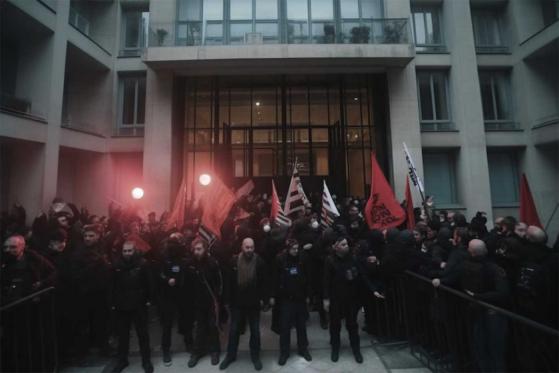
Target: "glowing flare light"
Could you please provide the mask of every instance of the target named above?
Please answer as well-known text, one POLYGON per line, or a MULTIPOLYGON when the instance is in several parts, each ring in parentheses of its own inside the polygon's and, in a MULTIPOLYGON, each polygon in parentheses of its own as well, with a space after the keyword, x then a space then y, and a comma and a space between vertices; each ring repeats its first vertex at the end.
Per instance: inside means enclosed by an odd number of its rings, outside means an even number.
POLYGON ((144 194, 144 190, 142 188, 136 187, 132 189, 131 194, 134 199, 138 200, 142 198, 143 198, 144 194))

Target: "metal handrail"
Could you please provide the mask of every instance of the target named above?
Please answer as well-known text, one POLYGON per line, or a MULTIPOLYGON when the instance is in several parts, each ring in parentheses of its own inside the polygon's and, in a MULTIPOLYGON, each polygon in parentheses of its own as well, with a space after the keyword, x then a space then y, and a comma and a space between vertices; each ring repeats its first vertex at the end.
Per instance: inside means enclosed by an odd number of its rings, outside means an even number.
POLYGON ((19 299, 4 306, 0 307, 0 312, 2 312, 34 298, 41 295, 49 292, 55 289, 55 287, 48 287, 24 297, 19 299))
MULTIPOLYGON (((443 290, 449 293, 457 296, 463 299, 476 304, 492 310, 503 315, 537 329, 552 336, 559 337, 559 330, 550 327, 510 311, 476 299, 468 295, 457 290, 441 284, 435 289, 443 290)), ((431 284, 431 279, 408 270, 405 273, 415 278, 431 284)))

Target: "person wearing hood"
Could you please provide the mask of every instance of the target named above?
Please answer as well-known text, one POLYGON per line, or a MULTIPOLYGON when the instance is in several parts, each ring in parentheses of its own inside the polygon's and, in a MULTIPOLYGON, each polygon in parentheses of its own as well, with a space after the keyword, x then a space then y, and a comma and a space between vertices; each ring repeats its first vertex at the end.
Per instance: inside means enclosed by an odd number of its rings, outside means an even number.
POLYGON ((221 300, 223 284, 221 273, 218 262, 210 255, 209 250, 208 243, 204 240, 200 238, 195 238, 191 245, 192 257, 188 264, 187 268, 189 276, 192 280, 192 285, 195 331, 193 349, 188 365, 191 368, 197 365, 198 361, 206 354, 209 353, 211 357, 211 364, 216 366, 219 362, 220 347, 219 334, 219 314, 220 306, 219 301, 221 300))
POLYGON ((278 255, 273 275, 272 297, 269 301, 273 304, 277 298, 279 302, 280 336, 280 353, 278 364, 284 366, 290 354, 290 338, 292 325, 295 325, 297 337, 298 354, 308 361, 312 360, 311 356, 308 350, 308 341, 306 327, 306 322, 308 318, 307 304, 309 303, 310 289, 310 283, 307 253, 301 249, 299 242, 295 239, 288 239, 286 243, 286 249, 278 255))
POLYGON ((179 332, 184 336, 184 341, 187 351, 190 351, 192 347, 192 319, 189 309, 186 304, 186 299, 192 299, 186 271, 187 254, 186 249, 180 240, 179 234, 175 233, 173 237, 169 237, 165 243, 161 262, 158 271, 158 291, 159 297, 158 301, 159 313, 162 329, 161 347, 163 356, 163 362, 165 366, 169 366, 173 363, 170 351, 171 343, 171 334, 174 321, 177 320, 179 332))
POLYGON ((125 241, 122 247, 121 256, 113 264, 110 289, 110 299, 111 309, 115 311, 118 343, 117 363, 114 367, 113 372, 120 372, 128 366, 128 359, 130 335, 130 329, 133 323, 138 337, 143 370, 147 373, 152 373, 154 369, 151 362, 148 326, 148 307, 152 304, 153 290, 152 278, 149 272, 148 262, 139 255, 133 241, 125 241))

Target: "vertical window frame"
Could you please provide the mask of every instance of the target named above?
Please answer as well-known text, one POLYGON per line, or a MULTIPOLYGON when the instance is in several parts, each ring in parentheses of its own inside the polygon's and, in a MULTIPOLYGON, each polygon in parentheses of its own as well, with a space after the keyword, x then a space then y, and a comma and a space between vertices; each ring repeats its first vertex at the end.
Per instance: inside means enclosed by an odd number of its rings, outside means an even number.
MULTIPOLYGON (((123 75, 119 76, 118 97, 118 109, 116 125, 116 136, 131 136, 138 137, 143 136, 145 125, 145 105, 144 108, 144 123, 138 123, 139 95, 140 80, 144 80, 147 85, 146 75, 135 75, 123 75), (126 81, 130 81, 134 80, 134 96, 133 119, 133 123, 129 124, 123 123, 124 107, 125 97, 124 86, 126 81), (125 130, 131 130, 133 134, 121 134, 125 130)), ((146 102, 144 97, 144 106, 146 102)))

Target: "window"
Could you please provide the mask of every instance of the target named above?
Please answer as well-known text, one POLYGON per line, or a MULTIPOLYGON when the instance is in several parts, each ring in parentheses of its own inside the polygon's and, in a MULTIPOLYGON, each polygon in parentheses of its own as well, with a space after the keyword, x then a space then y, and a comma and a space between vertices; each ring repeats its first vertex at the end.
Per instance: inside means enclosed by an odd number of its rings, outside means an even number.
POLYGON ((548 26, 559 20, 559 0, 540 0, 541 2, 542 11, 544 26, 548 26))
POLYGON ((421 128, 422 130, 429 131, 447 130, 451 129, 449 110, 448 85, 446 72, 436 71, 419 71, 417 74, 421 128))
POLYGON ((424 152, 423 157, 426 195, 432 195, 435 202, 435 206, 440 207, 457 203, 457 199, 455 173, 455 161, 453 152, 424 152))
POLYGON ((474 36, 477 53, 502 53, 508 51, 504 38, 504 29, 502 16, 500 11, 496 10, 474 10, 472 13, 472 17, 474 36))
POLYGON ((148 38, 149 12, 144 12, 140 10, 123 10, 121 38, 121 45, 120 56, 139 56, 141 49, 145 48, 148 38))
POLYGON ((500 152, 488 152, 488 161, 490 181, 492 204, 495 207, 504 207, 518 204, 519 200, 519 188, 518 183, 519 179, 516 155, 514 152, 500 152))
POLYGON ((120 109, 118 123, 118 135, 127 136, 142 136, 144 131, 145 115, 146 76, 129 76, 121 78, 119 90, 119 107, 120 109))
POLYGON ((178 0, 177 3, 177 45, 201 45, 203 41, 208 45, 223 44, 224 38, 224 30, 223 26, 224 14, 224 5, 223 0, 178 0))
POLYGON ((504 71, 480 71, 479 76, 484 118, 486 129, 492 130, 507 129, 515 128, 512 120, 510 92, 510 77, 508 72, 504 71))
POLYGON ((442 38, 442 33, 441 20, 438 7, 418 7, 413 9, 413 20, 415 44, 418 51, 440 51, 445 49, 442 38))

